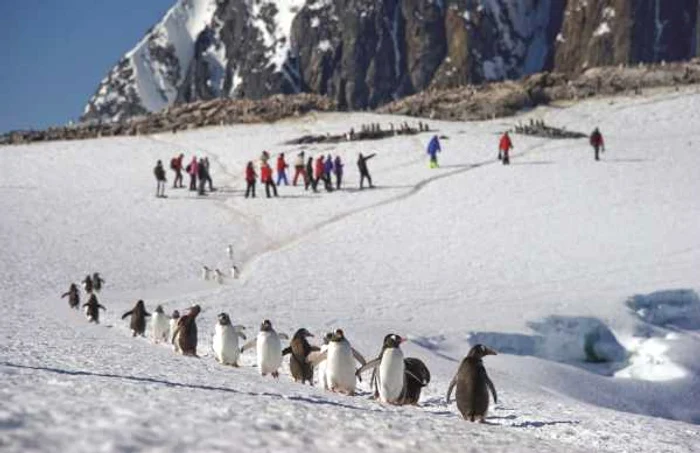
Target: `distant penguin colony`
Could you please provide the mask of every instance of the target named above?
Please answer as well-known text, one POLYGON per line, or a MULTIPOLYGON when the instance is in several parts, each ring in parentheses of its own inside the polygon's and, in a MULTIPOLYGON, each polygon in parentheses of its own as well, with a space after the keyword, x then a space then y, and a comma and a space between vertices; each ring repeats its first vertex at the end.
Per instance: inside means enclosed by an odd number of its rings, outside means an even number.
MULTIPOLYGON (((424 362, 414 357, 405 357, 401 346, 407 339, 392 332, 384 337, 379 355, 369 362, 351 345, 342 329, 326 333, 319 347, 308 342, 314 336, 307 328, 298 328, 286 348, 282 348, 282 340, 289 340, 288 336, 275 330, 270 320, 264 319, 256 336, 239 348, 239 340, 247 340, 244 325, 234 325, 227 313, 220 313, 215 324, 211 347, 216 361, 223 365, 239 367, 241 355, 247 350, 255 348, 258 372, 263 376, 271 375, 275 379, 279 378, 284 356, 289 356, 289 370, 293 381, 314 386, 314 368, 318 368, 318 383, 326 390, 351 396, 356 394, 357 382, 363 373, 372 371, 370 386, 377 400, 386 404, 397 405, 418 404, 423 388, 430 383, 431 374, 424 362), (355 361, 361 365, 356 369, 355 361)), ((150 337, 154 343, 171 343, 175 352, 187 356, 197 356, 198 339, 197 318, 202 308, 195 304, 182 317, 177 309, 167 316, 162 305, 158 305, 153 314, 147 313, 144 300, 138 300, 132 309, 124 313, 121 318, 129 317, 132 336, 145 336, 147 323, 146 318, 150 317, 150 337)), ((484 422, 490 403, 489 392, 497 404, 497 391, 483 364, 483 358, 488 355, 497 355, 496 351, 484 345, 478 344, 472 347, 461 363, 447 390, 446 401, 448 405, 454 390, 457 408, 465 420, 484 422)), ((98 272, 86 276, 81 283, 88 296, 87 302, 82 305, 89 322, 100 323, 100 310, 107 310, 98 300, 96 293, 100 291, 104 282, 98 272)), ((60 298, 67 298, 71 309, 80 309, 80 292, 76 283, 71 283, 68 290, 60 298)), ((224 281, 221 271, 202 266, 202 277, 207 280, 224 281)), ((236 278, 238 269, 233 265, 231 277, 236 278)), ((229 259, 233 256, 232 246, 228 245, 229 259)))

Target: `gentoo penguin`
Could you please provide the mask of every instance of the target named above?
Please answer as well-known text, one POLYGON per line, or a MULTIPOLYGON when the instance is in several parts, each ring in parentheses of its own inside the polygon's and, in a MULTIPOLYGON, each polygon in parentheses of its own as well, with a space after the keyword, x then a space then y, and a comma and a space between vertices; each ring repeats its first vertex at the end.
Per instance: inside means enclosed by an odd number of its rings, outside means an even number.
POLYGON ((456 374, 450 383, 446 397, 447 404, 449 403, 452 390, 456 385, 456 396, 457 406, 464 418, 473 422, 477 419, 482 423, 489 407, 489 389, 493 395, 494 403, 497 403, 497 396, 495 388, 484 367, 482 358, 487 355, 497 355, 496 351, 478 343, 469 352, 460 365, 456 374))
MULTIPOLYGON (((180 318, 180 314, 178 310, 174 310, 171 315, 169 322, 169 331, 168 338, 173 338, 175 332, 180 318)), ((174 342, 173 345, 173 349, 177 352, 179 352, 177 346, 174 342)))
POLYGON ((146 320, 145 318, 151 316, 151 314, 147 312, 143 300, 138 300, 136 304, 132 310, 128 311, 122 315, 121 319, 125 319, 127 316, 131 316, 130 326, 134 337, 138 335, 145 336, 146 320))
POLYGON ((310 345, 306 338, 314 336, 305 328, 301 328, 295 332, 290 342, 290 345, 282 351, 282 355, 291 354, 290 361, 290 371, 295 382, 301 381, 302 385, 306 382, 313 386, 313 365, 307 361, 307 357, 311 352, 320 350, 318 347, 310 345))
POLYGON ((176 351, 177 351, 184 355, 197 356, 197 335, 196 316, 200 313, 201 309, 199 305, 195 305, 190 308, 188 313, 180 318, 172 338, 171 341, 176 347, 176 351))
POLYGON ((204 265, 202 267, 202 279, 205 280, 210 280, 211 276, 211 270, 208 266, 204 265))
POLYGON ((79 309, 80 301, 80 296, 78 288, 75 283, 71 283, 68 291, 61 296, 61 298, 69 297, 68 298, 69 305, 71 309, 72 308, 79 309))
POLYGON ((99 274, 98 272, 95 272, 92 277, 92 282, 94 291, 96 292, 100 292, 103 284, 105 281, 99 274))
MULTIPOLYGON (((319 382, 323 385, 324 390, 329 390, 326 371, 327 365, 326 360, 322 360, 318 365, 318 378, 319 382)), ((328 345, 333 335, 332 331, 325 334, 323 341, 323 344, 320 348, 320 353, 327 351, 328 345)))
POLYGON ((283 334, 278 334, 273 328, 270 320, 264 320, 261 325, 260 330, 256 338, 247 343, 241 350, 242 352, 253 347, 257 347, 257 363, 260 374, 264 376, 270 373, 274 378, 278 378, 279 374, 278 370, 282 363, 282 351, 280 338, 288 338, 283 334))
POLYGON ((88 274, 82 282, 81 282, 85 291, 88 293, 92 293, 93 289, 93 282, 91 276, 88 274))
POLYGON ((220 269, 219 270, 218 268, 214 270, 215 280, 218 284, 223 284, 223 274, 220 269))
POLYGON ((153 314, 151 320, 151 332, 152 338, 155 343, 166 342, 169 337, 170 324, 167 315, 165 315, 164 311, 161 305, 158 305, 153 314))
POLYGON ((90 322, 94 322, 99 325, 99 309, 107 310, 106 308, 99 303, 95 294, 93 292, 89 298, 87 303, 83 304, 83 307, 85 307, 85 313, 89 321, 90 322))
POLYGON ((379 367, 378 380, 377 384, 380 401, 392 404, 402 404, 403 397, 405 392, 405 374, 404 355, 400 348, 400 344, 406 340, 395 334, 387 334, 383 340, 382 351, 378 357, 367 363, 356 371, 356 376, 367 370, 379 367))
POLYGON ((421 360, 412 357, 404 358, 406 384, 403 404, 412 404, 414 405, 418 403, 421 393, 423 387, 427 386, 430 381, 431 377, 429 370, 421 360))
POLYGON ((352 347, 345 337, 342 329, 337 329, 330 340, 326 351, 310 354, 309 359, 310 362, 316 364, 322 360, 326 360, 326 378, 329 389, 334 392, 344 393, 348 395, 354 395, 356 386, 356 381, 354 361, 357 360, 360 364, 364 366, 366 362, 362 355, 352 347))
POLYGON ((236 280, 239 276, 239 270, 237 266, 233 265, 232 266, 230 270, 231 277, 236 280))
POLYGON ((233 260, 233 254, 234 252, 233 247, 230 243, 228 246, 227 244, 226 250, 229 260, 233 260))
POLYGON ((218 321, 215 327, 215 331, 212 344, 213 349, 216 360, 225 365, 231 365, 238 368, 238 359, 240 355, 239 344, 238 340, 240 336, 244 341, 246 337, 242 332, 246 327, 239 325, 233 326, 230 319, 229 315, 225 313, 218 314, 218 321))

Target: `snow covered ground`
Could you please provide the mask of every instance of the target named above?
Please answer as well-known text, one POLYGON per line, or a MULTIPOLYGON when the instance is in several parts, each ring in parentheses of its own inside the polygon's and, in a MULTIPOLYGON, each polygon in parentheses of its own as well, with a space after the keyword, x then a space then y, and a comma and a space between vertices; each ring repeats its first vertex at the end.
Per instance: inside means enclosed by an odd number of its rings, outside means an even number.
POLYGON ((691 452, 700 450, 700 301, 697 292, 700 287, 700 178, 700 93, 689 91, 631 99, 597 100, 566 107, 539 109, 515 119, 476 123, 429 123, 445 135, 439 170, 429 170, 424 148, 431 134, 377 141, 305 147, 308 154, 339 153, 346 162, 346 191, 312 194, 299 187, 281 187, 279 199, 242 198, 244 165, 264 150, 287 153, 290 164, 300 147, 281 144, 304 133, 341 132, 366 122, 397 123, 406 118, 360 114, 323 114, 263 125, 234 126, 147 137, 52 143, 0 149, 0 298, 0 446, 2 451, 362 451, 605 451, 691 452), (367 358, 379 353, 382 337, 391 331, 410 338, 403 351, 426 362, 433 376, 418 407, 388 407, 370 399, 367 381, 362 383, 360 396, 347 397, 292 383, 286 364, 279 381, 257 375, 252 353, 244 354, 242 369, 219 366, 212 357, 210 341, 216 315, 224 310, 252 336, 263 319, 270 318, 278 330, 290 334, 303 325, 318 336, 339 327, 367 358), (166 346, 131 337, 121 315, 141 297, 150 311, 162 303, 167 312, 201 304, 199 359, 177 356, 166 346), (463 422, 454 404, 444 405, 444 394, 461 358, 479 341, 501 352, 484 360, 500 396, 485 425, 463 422), (166 162, 178 152, 210 156, 217 192, 202 200, 184 190, 168 190, 169 199, 156 199, 152 170, 157 158, 166 162), (601 162, 595 162, 585 139, 556 141, 514 136, 515 154, 510 168, 498 164, 495 149, 499 132, 531 117, 586 133, 599 124, 608 143, 601 162), (107 309, 100 325, 91 325, 58 297, 73 283, 98 270, 108 282, 99 297, 107 309), (199 279, 200 265, 229 269, 225 246, 233 243, 242 278, 219 285, 199 279), (355 162, 358 152, 378 154, 368 162, 377 188, 359 192, 355 162), (591 363, 591 356, 613 358, 613 362, 591 363))

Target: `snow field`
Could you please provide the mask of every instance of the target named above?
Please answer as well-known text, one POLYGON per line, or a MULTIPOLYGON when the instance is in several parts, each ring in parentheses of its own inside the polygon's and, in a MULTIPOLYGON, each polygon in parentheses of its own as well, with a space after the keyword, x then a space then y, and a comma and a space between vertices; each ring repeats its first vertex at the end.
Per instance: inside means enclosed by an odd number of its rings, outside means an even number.
POLYGON ((519 119, 464 124, 428 121, 444 138, 439 170, 429 170, 424 147, 431 135, 305 147, 307 155, 340 154, 346 164, 346 191, 312 194, 299 187, 280 187, 280 199, 250 199, 242 198, 244 166, 266 148, 273 157, 284 151, 290 164, 302 147, 283 145, 285 140, 312 132, 344 132, 363 123, 418 122, 407 118, 362 114, 323 114, 262 125, 224 127, 155 136, 44 144, 0 149, 1 272, 0 371, 4 384, 0 401, 0 444, 8 451, 120 451, 327 450, 408 451, 694 451, 699 443, 697 332, 700 203, 697 196, 699 94, 689 91, 679 95, 659 94, 643 99, 598 100, 567 107, 539 109, 527 114, 584 133, 599 125, 608 145, 601 162, 595 162, 586 141, 552 141, 515 135, 512 165, 505 168, 495 160, 498 135, 519 119), (409 338, 403 354, 423 359, 433 375, 418 407, 392 407, 368 400, 368 382, 360 383, 361 396, 348 398, 292 383, 286 364, 278 381, 258 376, 253 353, 244 353, 239 370, 218 365, 210 352, 215 316, 224 310, 253 337, 262 319, 270 318, 277 331, 290 334, 303 325, 320 339, 325 331, 343 327, 351 343, 369 359, 379 352, 382 338, 390 331, 409 338), (141 297, 151 312, 160 303, 167 313, 199 303, 200 360, 176 356, 169 347, 130 337, 128 323, 118 318, 141 297), (484 362, 500 396, 485 425, 464 423, 454 404, 445 407, 443 396, 461 358, 477 340, 501 351, 484 362), (167 190, 168 200, 155 199, 152 167, 180 152, 210 156, 215 187, 222 189, 201 200, 185 190, 167 190), (90 325, 59 296, 69 285, 98 270, 108 282, 99 299, 107 308, 101 326, 90 325), (243 275, 222 285, 200 279, 201 265, 228 270, 227 243, 243 275), (377 189, 358 191, 356 153, 378 153, 368 164, 377 189), (613 362, 586 361, 586 343, 596 356, 613 357, 613 362))

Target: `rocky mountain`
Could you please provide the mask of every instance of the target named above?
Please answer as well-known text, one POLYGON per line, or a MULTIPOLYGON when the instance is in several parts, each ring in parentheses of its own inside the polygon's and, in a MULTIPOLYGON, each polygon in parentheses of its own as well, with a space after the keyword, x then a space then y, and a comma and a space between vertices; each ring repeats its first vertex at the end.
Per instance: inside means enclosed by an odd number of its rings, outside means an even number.
POLYGON ((517 78, 545 70, 576 74, 592 66, 683 60, 696 56, 700 45, 700 0, 276 0, 179 0, 156 26, 108 73, 85 108, 83 120, 115 121, 191 101, 225 98, 260 99, 276 93, 290 94, 308 92, 330 96, 340 108, 358 109, 373 108, 426 89, 459 87, 466 84, 517 78))

